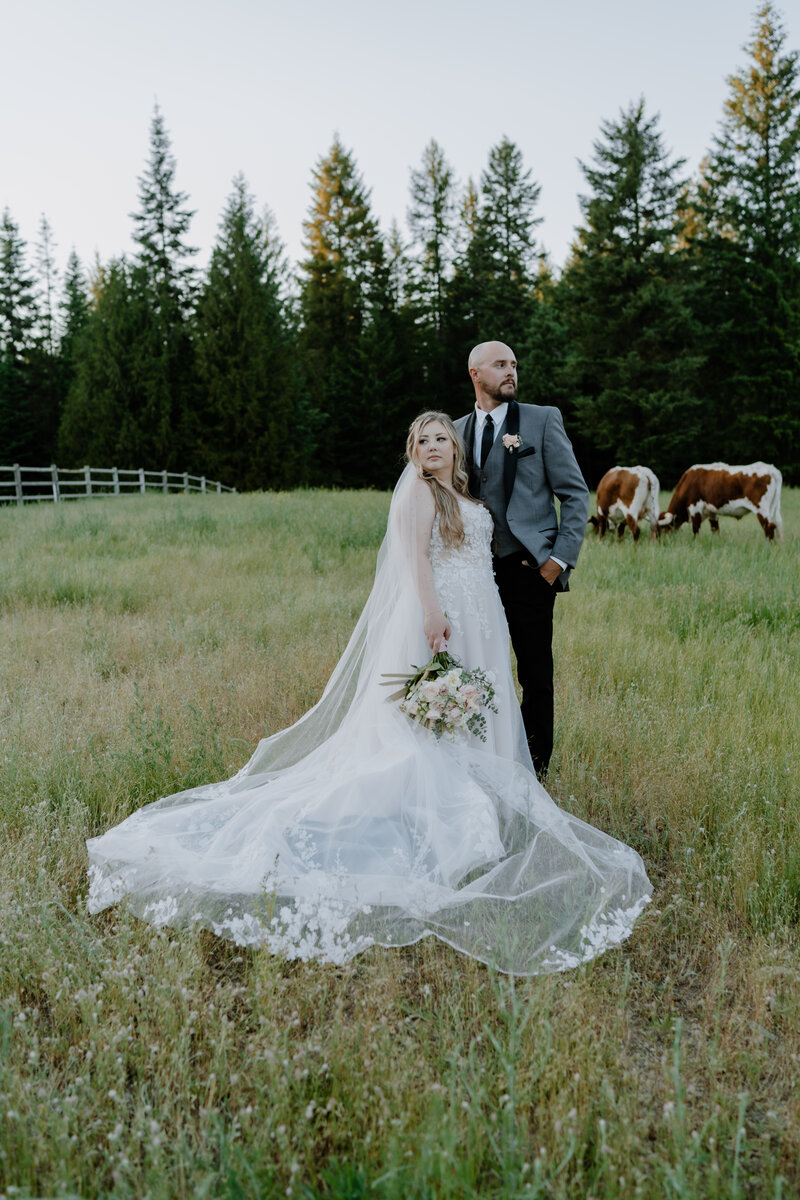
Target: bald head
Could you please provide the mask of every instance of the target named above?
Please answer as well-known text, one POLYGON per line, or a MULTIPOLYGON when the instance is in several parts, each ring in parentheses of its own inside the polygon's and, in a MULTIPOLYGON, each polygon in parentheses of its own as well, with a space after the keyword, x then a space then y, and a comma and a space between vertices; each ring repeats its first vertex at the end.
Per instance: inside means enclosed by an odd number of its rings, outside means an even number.
POLYGON ((517 388, 517 363, 512 350, 500 341, 487 341, 475 346, 470 354, 468 363, 469 373, 475 387, 476 401, 479 408, 489 411, 506 402, 516 398, 517 388))
POLYGON ((502 342, 496 341, 486 341, 475 346, 470 353, 467 366, 470 371, 474 368, 479 367, 486 361, 498 358, 516 361, 512 350, 502 342))

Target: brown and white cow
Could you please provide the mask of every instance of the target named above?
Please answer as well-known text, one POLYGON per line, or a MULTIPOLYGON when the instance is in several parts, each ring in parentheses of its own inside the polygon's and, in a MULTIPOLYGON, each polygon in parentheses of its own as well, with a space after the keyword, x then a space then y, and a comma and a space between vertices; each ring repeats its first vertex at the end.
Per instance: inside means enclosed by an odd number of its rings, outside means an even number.
POLYGON ((644 466, 624 467, 617 466, 610 469, 602 478, 597 488, 597 516, 590 518, 599 536, 603 537, 608 527, 616 530, 619 537, 623 535, 627 524, 635 541, 639 540, 641 520, 647 519, 650 525, 651 538, 655 538, 659 530, 659 482, 653 471, 644 466))
POLYGON ((739 519, 749 513, 755 513, 768 540, 782 538, 782 522, 780 508, 782 477, 780 471, 774 466, 761 461, 743 466, 732 466, 722 463, 695 465, 686 470, 680 478, 666 511, 659 515, 660 527, 678 528, 687 521, 691 521, 693 533, 697 534, 704 519, 708 518, 712 531, 718 532, 720 514, 739 519))

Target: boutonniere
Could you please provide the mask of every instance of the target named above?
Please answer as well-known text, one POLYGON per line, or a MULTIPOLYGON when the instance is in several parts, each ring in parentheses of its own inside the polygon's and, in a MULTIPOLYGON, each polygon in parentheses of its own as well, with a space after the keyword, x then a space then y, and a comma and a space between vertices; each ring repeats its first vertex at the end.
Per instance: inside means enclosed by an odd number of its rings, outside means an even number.
POLYGON ((502 440, 505 448, 509 453, 513 453, 515 450, 519 450, 523 443, 519 434, 511 434, 507 433, 502 436, 502 440))

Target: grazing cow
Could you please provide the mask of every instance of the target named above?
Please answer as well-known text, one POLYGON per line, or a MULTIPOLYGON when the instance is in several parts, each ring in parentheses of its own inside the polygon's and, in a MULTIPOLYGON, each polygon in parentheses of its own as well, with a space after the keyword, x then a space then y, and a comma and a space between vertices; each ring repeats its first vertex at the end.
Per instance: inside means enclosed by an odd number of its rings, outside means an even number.
POLYGON ((609 470, 602 478, 597 489, 597 516, 590 518, 600 537, 604 536, 607 528, 616 529, 619 537, 623 535, 627 524, 636 543, 640 533, 639 523, 645 518, 649 521, 651 538, 655 538, 659 530, 659 482, 653 471, 644 466, 626 467, 617 466, 609 470))
POLYGON ((780 471, 774 466, 760 461, 744 466, 731 466, 719 463, 692 466, 684 472, 679 481, 666 511, 659 515, 659 526, 676 529, 690 519, 694 535, 698 533, 703 519, 708 518, 712 531, 718 532, 720 514, 740 519, 748 513, 755 513, 768 540, 782 538, 782 522, 780 508, 782 477, 780 471))

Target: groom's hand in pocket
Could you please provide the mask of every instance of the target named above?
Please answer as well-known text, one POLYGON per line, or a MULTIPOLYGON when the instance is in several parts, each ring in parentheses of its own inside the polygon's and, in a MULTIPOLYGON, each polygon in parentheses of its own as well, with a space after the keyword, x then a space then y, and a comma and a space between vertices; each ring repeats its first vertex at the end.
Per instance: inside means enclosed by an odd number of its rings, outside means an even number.
POLYGON ((540 573, 547 583, 553 586, 562 572, 562 568, 553 558, 549 558, 540 568, 540 573))

